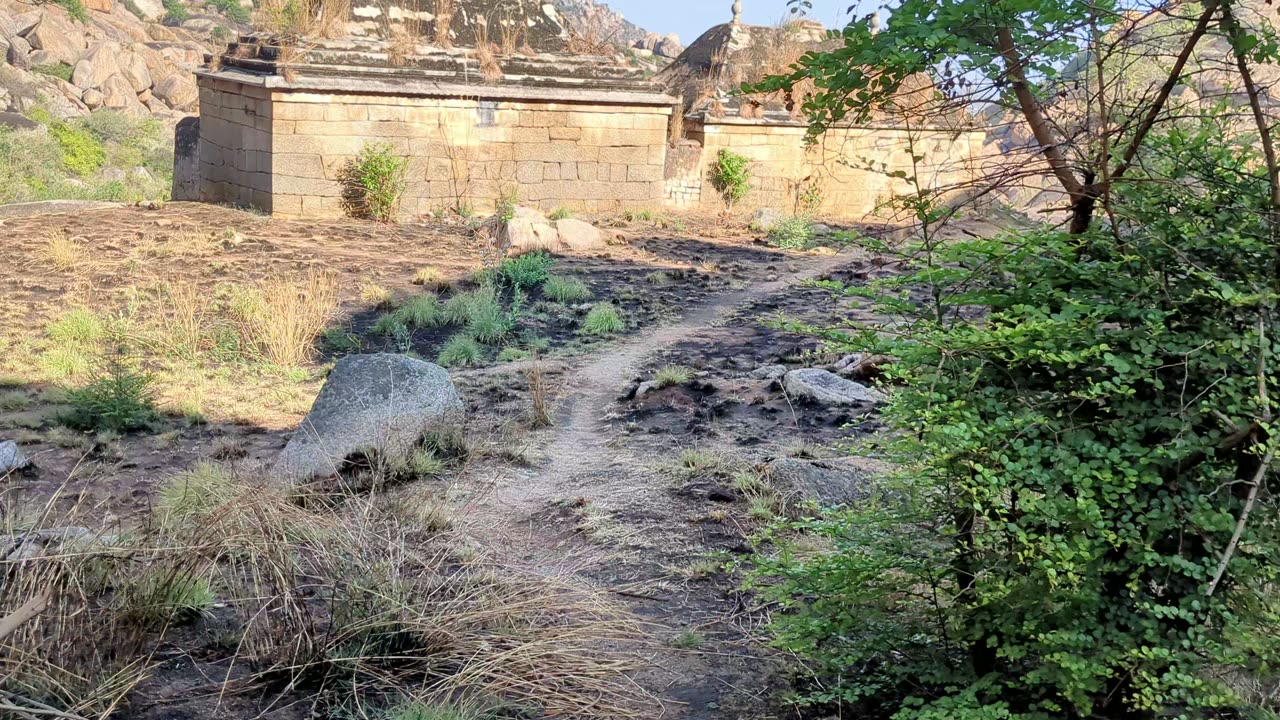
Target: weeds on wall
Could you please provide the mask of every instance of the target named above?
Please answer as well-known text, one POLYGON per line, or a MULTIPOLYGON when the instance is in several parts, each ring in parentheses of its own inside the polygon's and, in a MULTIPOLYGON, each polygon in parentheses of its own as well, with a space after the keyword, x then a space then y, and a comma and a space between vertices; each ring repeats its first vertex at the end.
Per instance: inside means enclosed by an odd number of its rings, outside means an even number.
POLYGON ((365 146, 358 157, 348 163, 343 173, 344 195, 349 212, 354 215, 388 223, 395 222, 407 185, 408 160, 397 154, 391 145, 384 143, 372 143, 365 146))
POLYGON ((721 195, 725 202, 728 209, 732 209, 736 203, 743 199, 750 192, 750 182, 751 174, 749 168, 750 160, 744 156, 733 152, 727 149, 721 149, 710 172, 710 179, 713 186, 721 195))

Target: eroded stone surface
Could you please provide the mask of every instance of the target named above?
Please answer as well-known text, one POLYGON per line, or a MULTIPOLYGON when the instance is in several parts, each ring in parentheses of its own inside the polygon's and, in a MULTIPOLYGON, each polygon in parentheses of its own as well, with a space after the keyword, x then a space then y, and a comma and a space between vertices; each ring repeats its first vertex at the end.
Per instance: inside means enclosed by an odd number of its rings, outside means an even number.
POLYGON ((854 405, 886 402, 887 398, 883 393, 866 386, 840 377, 826 370, 814 368, 806 368, 788 372, 783 379, 784 388, 791 398, 807 400, 824 405, 854 405))
POLYGON ((337 362, 311 409, 276 462, 273 475, 288 482, 301 483, 338 474, 348 459, 362 453, 373 453, 389 462, 405 461, 427 432, 460 423, 463 405, 447 372, 437 365, 394 354, 351 355, 337 362))

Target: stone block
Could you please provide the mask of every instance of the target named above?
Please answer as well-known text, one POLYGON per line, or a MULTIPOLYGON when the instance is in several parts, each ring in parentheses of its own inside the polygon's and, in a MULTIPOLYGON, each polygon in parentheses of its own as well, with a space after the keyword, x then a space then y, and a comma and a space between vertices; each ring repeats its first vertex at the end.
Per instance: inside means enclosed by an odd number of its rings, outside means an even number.
POLYGON ((321 179, 309 178, 298 178, 280 175, 275 175, 273 179, 274 186, 270 188, 276 192, 290 195, 324 197, 342 197, 342 187, 338 182, 321 179))
POLYGON ((407 122, 408 108, 401 106, 379 105, 372 105, 367 106, 368 120, 374 122, 407 122))
POLYGON ((661 181, 663 179, 662 174, 662 167, 657 165, 632 165, 628 167, 628 182, 634 182, 638 181, 643 182, 661 181))
POLYGON ((278 174, 302 178, 326 179, 326 175, 324 165, 319 154, 276 153, 273 157, 271 170, 278 174))
POLYGON ((545 163, 543 166, 543 180, 556 181, 560 180, 560 167, 559 163, 545 163))
POLYGON ((583 135, 583 129, 579 127, 571 127, 566 125, 564 126, 553 126, 548 128, 549 134, 551 140, 571 140, 576 141, 582 139, 583 135))
POLYGON ((549 129, 546 127, 521 127, 513 128, 511 134, 512 142, 516 143, 518 148, 519 144, 537 143, 550 143, 550 138, 549 129))
POLYGON ((578 180, 577 162, 565 162, 560 164, 560 178, 564 180, 578 180))
POLYGON ((516 162, 516 182, 523 184, 530 184, 539 182, 543 179, 542 174, 542 163, 531 161, 516 162))

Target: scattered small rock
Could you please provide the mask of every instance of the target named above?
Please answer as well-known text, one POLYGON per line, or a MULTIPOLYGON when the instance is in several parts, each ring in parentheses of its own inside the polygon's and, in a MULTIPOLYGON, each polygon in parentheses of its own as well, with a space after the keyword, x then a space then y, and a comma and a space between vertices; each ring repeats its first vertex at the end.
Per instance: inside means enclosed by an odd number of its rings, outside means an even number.
POLYGON ((830 226, 823 223, 814 223, 809 226, 809 230, 814 236, 821 237, 826 237, 831 235, 835 232, 830 226))
POLYGON ((311 410, 282 452, 275 465, 274 474, 295 484, 336 475, 348 459, 361 453, 371 452, 390 462, 407 460, 419 441, 431 430, 457 426, 464 408, 447 371, 436 365, 400 355, 384 353, 348 356, 337 362, 321 390, 311 410))
POLYGON ((788 370, 787 366, 779 364, 771 364, 756 369, 751 372, 751 377, 758 379, 769 380, 777 380, 787 374, 788 370))
POLYGON ((29 460, 14 441, 5 441, 0 443, 0 476, 23 469, 31 465, 29 460))
POLYGON ((853 405, 884 402, 888 399, 883 393, 858 383, 842 378, 826 370, 814 368, 806 368, 788 372, 783 379, 783 385, 786 392, 793 398, 809 400, 822 405, 853 405))
POLYGON ((646 381, 639 384, 634 394, 637 399, 645 396, 659 389, 658 384, 654 381, 646 381))

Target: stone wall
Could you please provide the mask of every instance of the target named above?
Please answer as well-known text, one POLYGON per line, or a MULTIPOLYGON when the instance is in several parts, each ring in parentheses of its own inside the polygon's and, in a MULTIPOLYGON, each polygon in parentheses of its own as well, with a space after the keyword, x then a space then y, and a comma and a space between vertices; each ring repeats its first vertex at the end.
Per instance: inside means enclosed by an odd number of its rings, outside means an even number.
POLYGON ((690 138, 702 144, 702 178, 705 183, 700 199, 701 207, 709 210, 723 208, 723 201, 706 178, 721 149, 727 149, 751 159, 752 190, 742 204, 754 207, 771 207, 788 213, 797 212, 798 196, 813 187, 822 200, 817 215, 859 220, 875 213, 880 204, 893 195, 912 190, 905 180, 889 178, 889 174, 900 170, 914 176, 911 154, 923 156, 918 169, 923 186, 943 189, 971 180, 984 136, 982 132, 933 129, 913 131, 910 139, 906 129, 889 127, 865 127, 830 130, 816 146, 806 146, 804 125, 768 123, 738 118, 708 118, 688 123, 685 130, 690 138))
POLYGON ((699 207, 701 202, 703 178, 704 172, 702 146, 696 142, 685 140, 678 145, 668 148, 664 171, 664 204, 668 207, 676 209, 690 209, 699 207))
POLYGON ((661 205, 667 130, 672 108, 668 105, 595 101, 553 102, 541 99, 484 99, 473 96, 426 96, 268 89, 207 75, 201 76, 201 193, 204 200, 249 205, 282 217, 328 218, 343 215, 343 170, 368 143, 386 143, 409 160, 408 185, 403 211, 411 216, 463 204, 487 211, 505 194, 515 193, 520 202, 549 210, 559 206, 588 211, 661 205))

